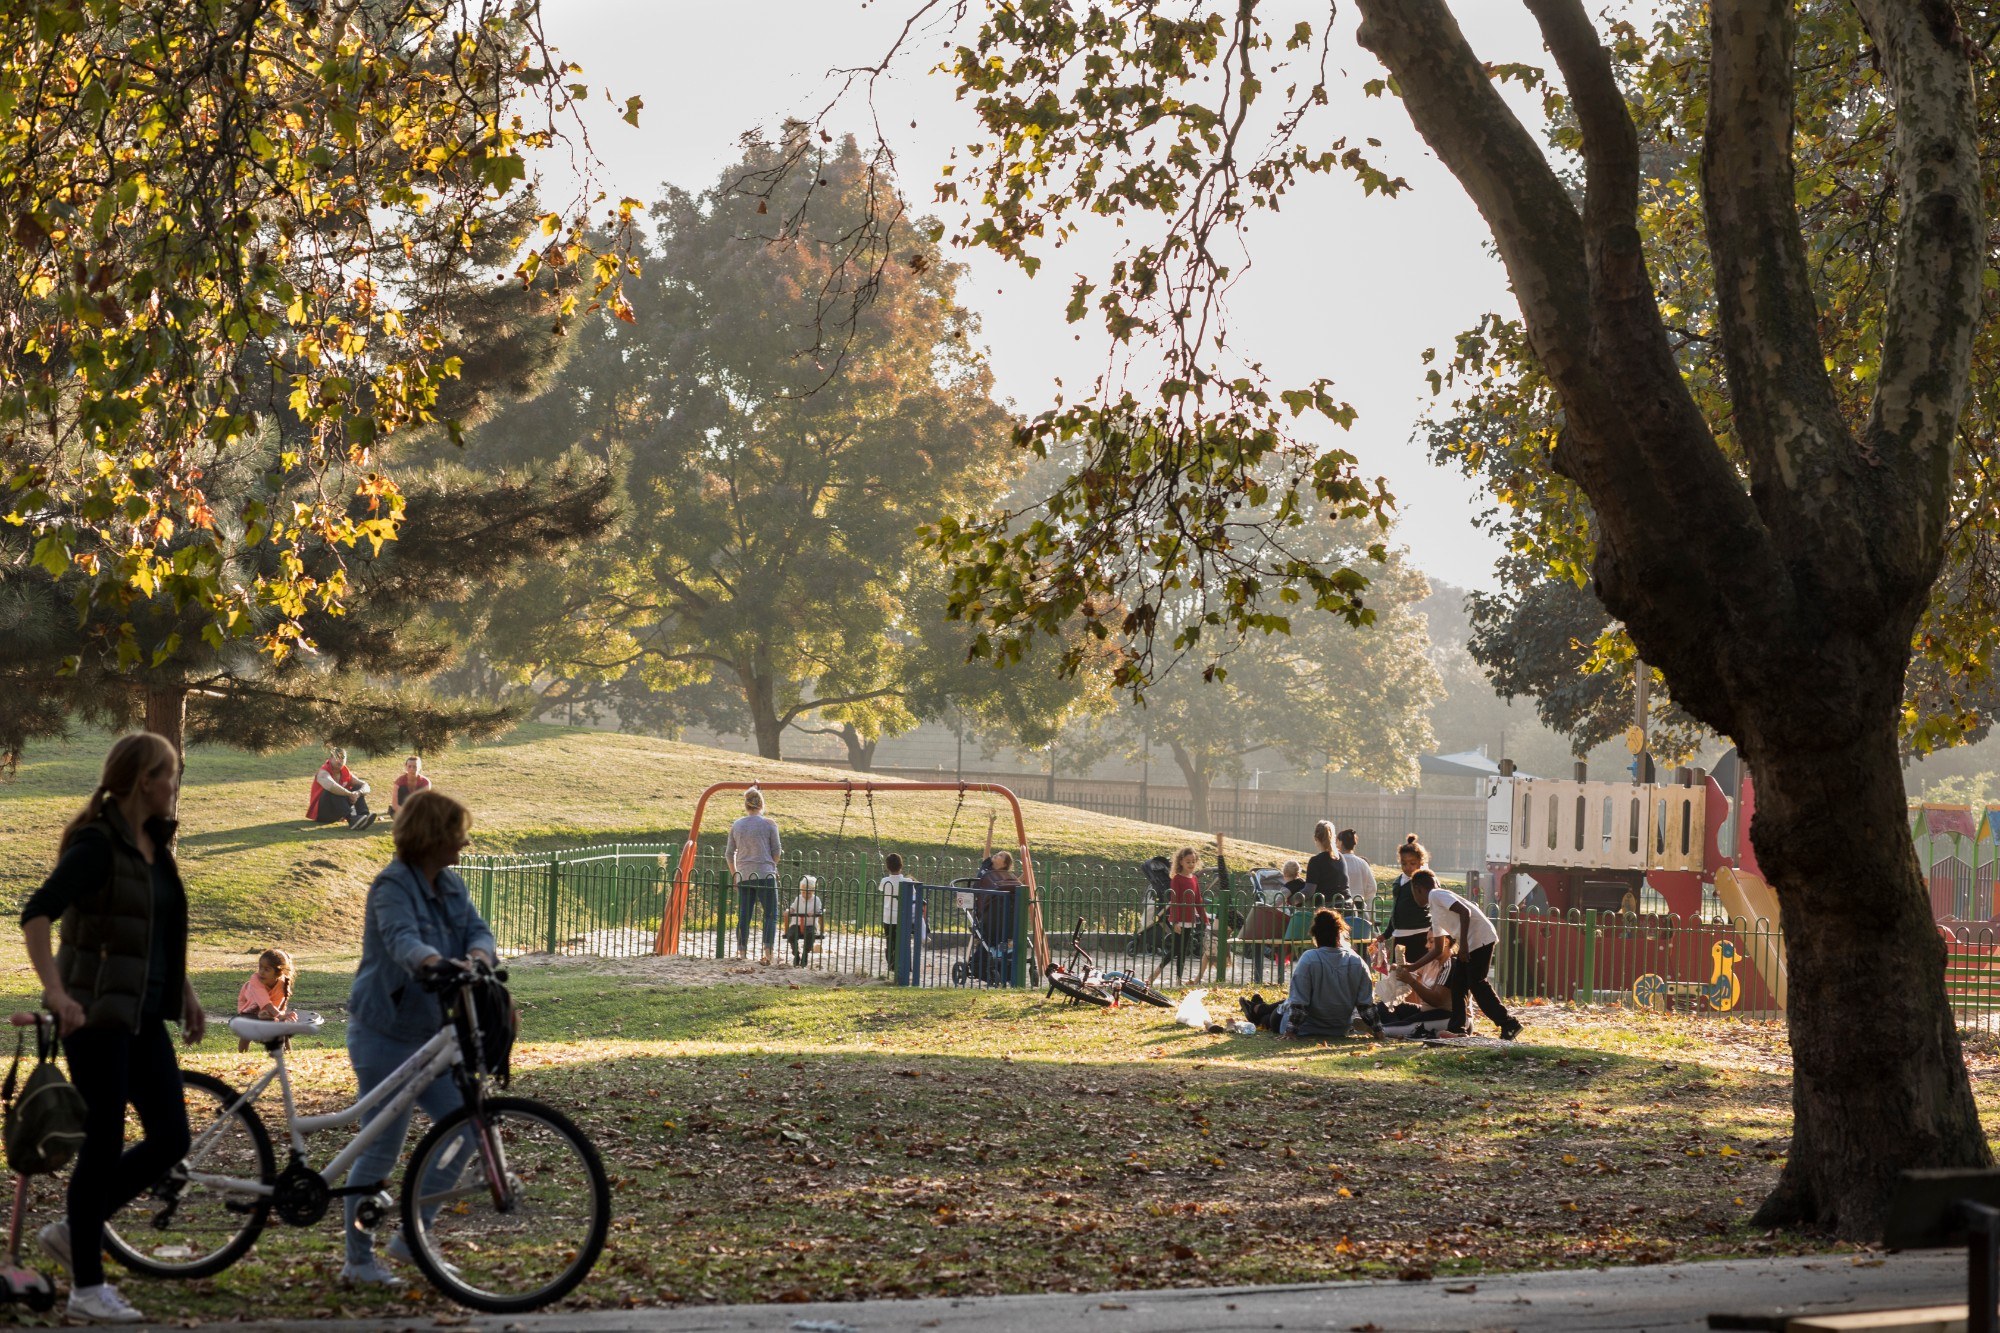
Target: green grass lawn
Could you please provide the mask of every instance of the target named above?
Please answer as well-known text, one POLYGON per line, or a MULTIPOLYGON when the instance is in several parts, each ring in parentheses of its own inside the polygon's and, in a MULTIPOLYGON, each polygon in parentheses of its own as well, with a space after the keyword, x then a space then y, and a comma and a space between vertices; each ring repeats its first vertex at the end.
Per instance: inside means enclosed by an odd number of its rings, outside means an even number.
MULTIPOLYGON (((305 824, 304 808, 311 777, 322 757, 316 748, 260 757, 214 746, 191 749, 182 802, 181 854, 199 943, 228 951, 281 944, 308 952, 351 948, 359 939, 362 900, 368 881, 391 853, 386 823, 363 835, 305 824)), ((498 743, 455 749, 426 761, 434 781, 475 810, 475 852, 520 852, 604 843, 682 840, 700 790, 717 780, 850 780, 845 770, 763 760, 723 750, 611 733, 537 725, 524 727, 498 743)), ((953 826, 955 795, 948 793, 879 794, 873 828, 859 797, 843 822, 841 794, 772 794, 771 805, 790 848, 825 850, 882 847, 907 854, 978 853, 990 812, 1001 812, 1000 840, 1009 840, 1011 822, 997 797, 970 795, 953 826)), ((59 830, 94 785, 107 738, 90 734, 69 745, 36 746, 14 779, 0 785, 0 895, 18 903, 47 872, 59 830)), ((1126 866, 1200 838, 1187 831, 1024 800, 1031 850, 1037 854, 1099 858, 1126 866)), ((384 804, 400 761, 392 756, 354 764, 384 804)), ((1231 843, 1247 864, 1268 864, 1297 851, 1231 843)), ((709 812, 705 827, 720 834, 741 806, 729 802, 709 812)), ((18 943, 0 944, 0 959, 19 961, 18 943)))
MULTIPOLYGON (((1791 1121, 1783 1029, 1756 1022, 1529 1007, 1528 1039, 1511 1048, 1435 1049, 1403 1042, 1327 1048, 1194 1032, 1157 1009, 1081 1010, 1045 1003, 1039 994, 915 992, 874 985, 668 985, 647 965, 571 961, 516 968, 513 986, 525 1012, 515 1090, 569 1110, 596 1140, 615 1183, 616 1222, 605 1257, 575 1304, 760 1301, 1299 1281, 1364 1276, 1453 1277, 1508 1268, 1662 1261, 1812 1247, 1809 1238, 1758 1234, 1745 1221, 1783 1161, 1791 1121)), ((337 1288, 338 1227, 330 1220, 305 1231, 274 1229, 236 1270, 186 1287, 133 1280, 124 1289, 152 1318, 427 1313, 443 1304, 423 1287, 402 1295, 356 1295, 337 1288)), ((337 1024, 294 1054, 308 1107, 321 1110, 352 1091, 337 1024)), ((188 1062, 241 1085, 263 1058, 214 1039, 188 1062)), ((300 1001, 337 1015, 348 977, 336 968, 304 976, 300 1001)), ((242 975, 233 969, 199 978, 210 1005, 226 1008, 242 975)), ((1973 1037, 1976 1074, 1996 1065, 1991 1041, 1973 1037)), ((36 1207, 51 1216, 56 1195, 40 1183, 36 1207)), ((1993 1080, 1974 1078, 1990 1116, 1993 1080)))

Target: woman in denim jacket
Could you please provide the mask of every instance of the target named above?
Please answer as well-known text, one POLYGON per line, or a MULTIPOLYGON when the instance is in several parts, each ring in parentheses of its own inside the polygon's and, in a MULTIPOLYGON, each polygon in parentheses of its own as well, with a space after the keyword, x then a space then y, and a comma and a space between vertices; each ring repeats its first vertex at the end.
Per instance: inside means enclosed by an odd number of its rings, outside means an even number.
MULTIPOLYGON (((496 957, 495 939, 454 867, 468 839, 470 813, 464 805, 433 788, 416 793, 405 803, 394 828, 395 859, 377 875, 368 893, 362 953, 349 1001, 348 1052, 364 1097, 441 1030, 444 1020, 440 999, 418 983, 419 972, 434 961, 478 958, 492 964, 496 957)), ((346 1261, 340 1277, 344 1284, 394 1286, 402 1281, 375 1257, 373 1233, 357 1223, 362 1196, 350 1194, 346 1201, 346 1261)), ((400 1154, 411 1117, 407 1111, 358 1157, 347 1180, 350 1186, 386 1181, 400 1154)), ((435 1124, 462 1104, 451 1076, 437 1078, 416 1100, 435 1124)), ((398 1233, 387 1249, 391 1259, 409 1261, 407 1239, 398 1233)))

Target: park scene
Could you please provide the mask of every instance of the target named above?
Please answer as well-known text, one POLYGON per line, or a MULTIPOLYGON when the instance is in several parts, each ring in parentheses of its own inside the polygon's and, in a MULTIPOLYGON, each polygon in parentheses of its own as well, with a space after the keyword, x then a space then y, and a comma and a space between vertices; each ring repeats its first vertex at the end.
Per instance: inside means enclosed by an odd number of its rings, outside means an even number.
POLYGON ((2000 402, 1999 12, 1974 0, 1359 0, 1355 5, 846 0, 0 0, 0 884, 20 923, 0 941, 0 1009, 17 1041, 0 1095, 12 1197, 0 1316, 27 1325, 863 1330, 1085 1328, 2000 1330, 2000 739, 2000 402))

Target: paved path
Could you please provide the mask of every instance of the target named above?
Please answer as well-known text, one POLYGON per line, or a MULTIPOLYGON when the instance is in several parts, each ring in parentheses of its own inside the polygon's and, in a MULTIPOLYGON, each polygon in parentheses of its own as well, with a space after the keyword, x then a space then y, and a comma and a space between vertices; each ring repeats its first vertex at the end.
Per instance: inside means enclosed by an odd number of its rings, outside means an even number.
MULTIPOLYGON (((1452 1330, 1508 1330, 1573 1333, 1634 1330, 1663 1333, 1706 1329, 1709 1313, 1841 1311, 1964 1300, 1963 1252, 1925 1252, 1857 1262, 1838 1256, 1539 1273, 1427 1283, 1376 1281, 1293 1286, 760 1306, 708 1306, 482 1318, 463 1326, 489 1333, 599 1333, 627 1329, 658 1333, 912 1333, 941 1328, 963 1333, 1207 1333, 1211 1330, 1363 1330, 1369 1333, 1443 1333, 1452 1330)), ((401 1319, 331 1327, 412 1330, 438 1327, 430 1320, 401 1319)), ((325 1333, 329 1322, 294 1322, 268 1327, 325 1333)))

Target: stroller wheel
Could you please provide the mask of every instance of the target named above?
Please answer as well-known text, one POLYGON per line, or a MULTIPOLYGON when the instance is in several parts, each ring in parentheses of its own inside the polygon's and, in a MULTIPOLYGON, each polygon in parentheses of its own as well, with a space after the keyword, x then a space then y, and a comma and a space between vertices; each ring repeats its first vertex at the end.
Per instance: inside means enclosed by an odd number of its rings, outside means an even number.
POLYGON ((967 981, 967 969, 965 964, 961 962, 956 962, 952 965, 951 974, 951 979, 954 986, 963 986, 967 981))

